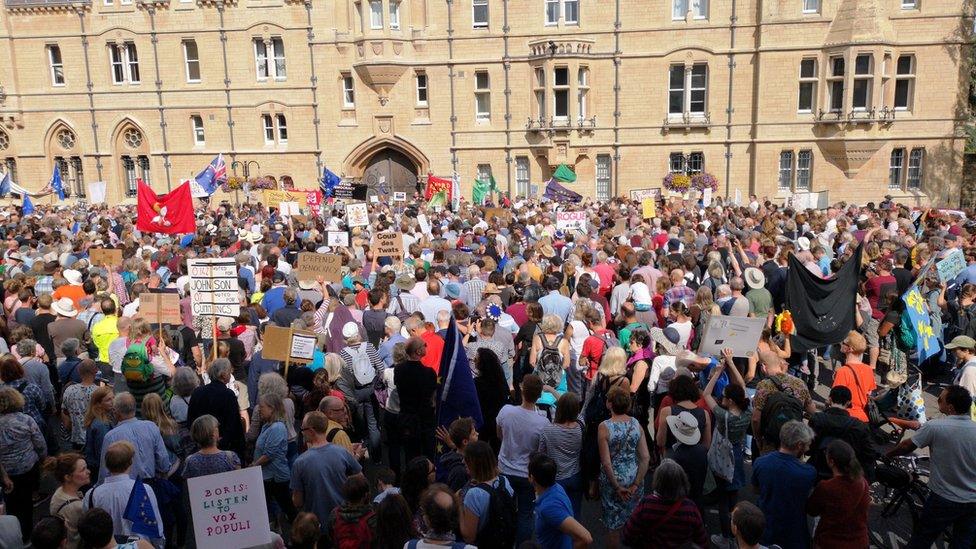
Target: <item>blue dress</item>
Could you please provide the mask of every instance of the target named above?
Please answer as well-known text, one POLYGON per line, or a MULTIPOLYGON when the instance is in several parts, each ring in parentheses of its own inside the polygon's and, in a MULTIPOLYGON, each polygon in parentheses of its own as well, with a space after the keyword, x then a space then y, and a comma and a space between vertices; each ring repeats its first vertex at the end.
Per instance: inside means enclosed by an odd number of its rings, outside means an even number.
MULTIPOLYGON (((608 428, 608 444, 612 467, 618 485, 625 487, 634 483, 638 470, 637 446, 640 440, 640 425, 636 418, 631 418, 626 422, 615 422, 607 419, 603 423, 608 428)), ((605 472, 601 466, 600 479, 601 498, 603 509, 603 521, 608 529, 618 529, 623 527, 637 504, 643 497, 643 483, 639 485, 637 491, 627 502, 619 498, 605 472)))

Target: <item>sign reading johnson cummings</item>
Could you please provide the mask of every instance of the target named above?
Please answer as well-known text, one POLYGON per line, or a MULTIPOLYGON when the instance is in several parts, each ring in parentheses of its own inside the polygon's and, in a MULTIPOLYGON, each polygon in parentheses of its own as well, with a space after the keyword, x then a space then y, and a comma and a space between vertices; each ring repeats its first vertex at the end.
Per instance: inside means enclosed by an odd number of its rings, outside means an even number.
POLYGON ((240 301, 236 262, 233 258, 212 258, 208 259, 188 259, 188 265, 190 280, 191 306, 193 315, 229 317, 235 318, 240 315, 240 301))
POLYGON ((195 538, 198 547, 240 548, 254 547, 271 543, 270 529, 260 466, 193 478, 187 480, 195 538))

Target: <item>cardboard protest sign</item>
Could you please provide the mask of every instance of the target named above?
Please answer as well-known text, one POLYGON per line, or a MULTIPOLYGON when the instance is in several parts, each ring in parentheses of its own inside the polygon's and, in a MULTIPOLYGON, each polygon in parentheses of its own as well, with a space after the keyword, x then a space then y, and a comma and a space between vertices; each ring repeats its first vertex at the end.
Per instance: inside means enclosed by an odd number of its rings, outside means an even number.
POLYGON ((371 244, 371 248, 377 257, 386 257, 403 258, 403 238, 400 233, 392 232, 380 232, 374 236, 371 244))
POLYGON ((368 211, 368 206, 364 203, 353 203, 346 205, 345 209, 347 226, 351 227, 366 226, 369 224, 368 211))
POLYGON ((642 201, 642 206, 643 218, 647 219, 651 219, 656 217, 656 199, 652 198, 644 198, 642 201))
POLYGON ((121 265, 123 260, 123 251, 120 249, 98 248, 89 248, 89 256, 91 265, 100 266, 108 266, 113 267, 121 265))
POLYGON ((349 247, 349 233, 346 231, 328 231, 326 245, 330 247, 349 247))
POLYGON ((961 250, 955 249, 944 258, 936 263, 937 268, 940 281, 948 283, 956 278, 966 267, 965 256, 961 250))
POLYGON ((151 324, 168 324, 177 325, 182 323, 182 317, 180 303, 180 296, 176 293, 150 293, 146 292, 139 295, 139 308, 138 317, 144 319, 151 324))
POLYGON ((271 543, 271 533, 264 490, 261 467, 256 466, 243 469, 192 478, 187 480, 189 499, 196 542, 198 547, 252 547, 271 543))
POLYGON ((486 220, 490 220, 494 217, 498 217, 500 219, 505 219, 511 222, 511 217, 512 215, 510 210, 503 208, 498 208, 494 207, 492 208, 486 208, 484 218, 486 220))
POLYGON ((707 355, 720 356, 723 348, 732 348, 734 357, 751 357, 756 351, 759 339, 766 323, 766 318, 731 317, 727 316, 713 315, 709 320, 702 337, 698 353, 707 355))
POLYGON ((240 300, 236 261, 232 258, 210 258, 206 259, 191 259, 187 260, 190 279, 191 307, 194 315, 231 317, 236 319, 240 314, 240 300))
POLYGON ((268 325, 264 335, 262 357, 266 359, 299 364, 312 363, 316 337, 316 333, 309 331, 268 325))
POLYGON ((586 231, 587 214, 583 211, 577 212, 556 212, 556 225, 558 230, 577 230, 582 232, 586 231))
POLYGON ((301 281, 314 281, 321 276, 325 280, 331 282, 340 282, 342 279, 341 266, 342 268, 342 260, 341 256, 334 254, 324 254, 309 252, 303 252, 298 254, 298 262, 295 270, 296 278, 301 281))

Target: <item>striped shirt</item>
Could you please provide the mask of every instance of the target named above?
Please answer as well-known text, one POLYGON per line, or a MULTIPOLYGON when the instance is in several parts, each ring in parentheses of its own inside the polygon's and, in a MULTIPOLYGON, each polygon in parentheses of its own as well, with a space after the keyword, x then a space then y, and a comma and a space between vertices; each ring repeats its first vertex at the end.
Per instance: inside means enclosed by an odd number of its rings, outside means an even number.
POLYGON ((579 459, 582 449, 582 428, 578 422, 568 428, 564 426, 554 424, 546 426, 541 432, 539 442, 539 452, 547 455, 557 464, 557 480, 563 480, 576 474, 580 471, 579 459))
POLYGON ((692 543, 705 548, 708 544, 708 538, 698 509, 692 501, 686 498, 678 504, 677 510, 671 512, 676 503, 663 501, 655 493, 644 497, 634 510, 623 529, 623 543, 632 548, 678 549, 692 543))
POLYGON ((481 302, 486 286, 486 282, 480 278, 473 278, 462 284, 462 298, 469 308, 473 309, 481 302))
MULTIPOLYGON (((338 389, 342 391, 346 396, 355 400, 354 391, 363 387, 356 379, 353 361, 352 347, 347 346, 338 353, 343 360, 344 365, 340 372, 339 378, 337 382, 338 389)), ((380 358, 377 349, 367 341, 359 345, 366 345, 366 352, 375 370, 375 375, 374 379, 382 377, 386 366, 380 358)), ((358 352, 360 346, 356 346, 354 352, 358 352)))

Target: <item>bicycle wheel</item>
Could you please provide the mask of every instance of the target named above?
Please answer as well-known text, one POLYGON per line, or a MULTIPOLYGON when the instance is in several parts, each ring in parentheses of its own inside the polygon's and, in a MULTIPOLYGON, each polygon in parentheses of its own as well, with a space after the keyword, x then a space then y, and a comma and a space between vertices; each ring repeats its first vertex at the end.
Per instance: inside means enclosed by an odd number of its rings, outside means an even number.
POLYGON ((922 503, 908 488, 896 490, 892 490, 882 487, 880 493, 876 492, 869 510, 869 535, 872 546, 878 549, 903 549, 911 537, 913 527, 918 518, 918 514, 922 503))

